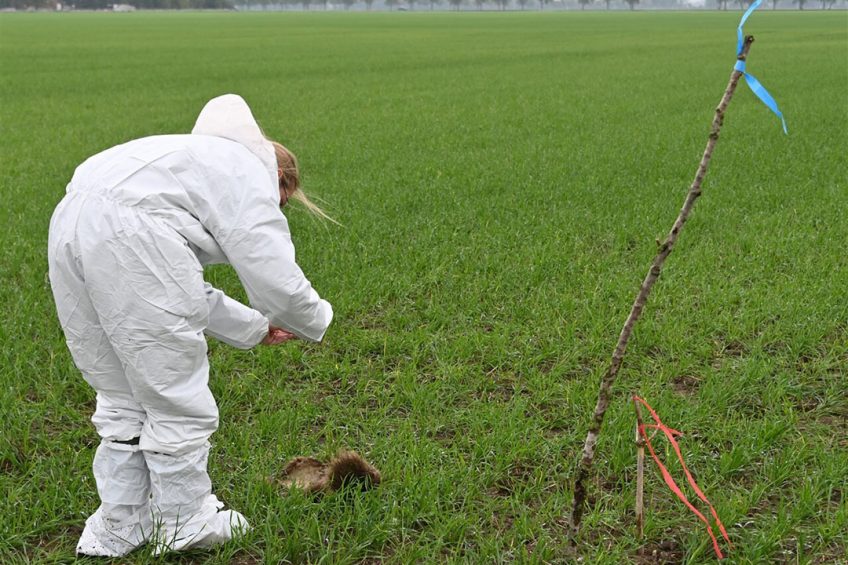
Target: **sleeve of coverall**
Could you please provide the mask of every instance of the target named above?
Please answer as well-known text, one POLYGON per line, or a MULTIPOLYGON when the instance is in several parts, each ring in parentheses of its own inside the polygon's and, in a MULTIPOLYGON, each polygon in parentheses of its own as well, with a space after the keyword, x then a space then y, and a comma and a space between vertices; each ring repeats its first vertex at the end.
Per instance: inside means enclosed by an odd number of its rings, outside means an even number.
POLYGON ((209 316, 208 325, 205 331, 206 334, 239 349, 249 349, 255 346, 267 335, 269 327, 269 320, 259 312, 231 298, 208 283, 204 283, 204 288, 209 310, 209 316))
POLYGON ((248 295, 251 305, 265 315, 273 325, 288 330, 304 340, 315 342, 321 341, 333 317, 332 306, 319 296, 295 261, 295 253, 287 221, 279 207, 279 203, 270 198, 260 196, 258 189, 242 203, 231 231, 221 243, 230 263, 236 271, 248 295))

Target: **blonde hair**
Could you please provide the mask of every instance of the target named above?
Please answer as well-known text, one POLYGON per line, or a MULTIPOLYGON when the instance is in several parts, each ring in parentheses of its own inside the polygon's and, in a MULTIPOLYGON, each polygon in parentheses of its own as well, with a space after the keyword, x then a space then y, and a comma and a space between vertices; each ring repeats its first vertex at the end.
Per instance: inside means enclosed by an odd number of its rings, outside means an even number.
POLYGON ((276 157, 278 169, 282 169, 282 174, 279 180, 280 188, 284 190, 292 199, 296 200, 315 216, 332 222, 338 224, 338 222, 331 217, 319 206, 312 201, 304 192, 301 187, 299 169, 296 156, 288 149, 277 141, 269 139, 268 141, 273 145, 276 157))

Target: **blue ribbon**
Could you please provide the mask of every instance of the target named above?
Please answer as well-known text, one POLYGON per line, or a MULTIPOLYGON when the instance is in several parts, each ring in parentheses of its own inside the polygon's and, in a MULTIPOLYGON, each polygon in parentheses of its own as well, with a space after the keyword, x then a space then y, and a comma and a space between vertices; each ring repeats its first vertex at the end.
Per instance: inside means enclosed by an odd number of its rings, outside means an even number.
MULTIPOLYGON (((743 60, 737 60, 733 70, 741 72, 744 76, 749 87, 754 94, 774 113, 780 118, 784 133, 788 134, 785 120, 774 99, 755 77, 746 72, 746 62, 743 60)), ((756 0, 744 13, 737 28, 737 56, 739 56, 742 52, 744 42, 743 25, 754 10, 760 6, 762 0, 756 0)))

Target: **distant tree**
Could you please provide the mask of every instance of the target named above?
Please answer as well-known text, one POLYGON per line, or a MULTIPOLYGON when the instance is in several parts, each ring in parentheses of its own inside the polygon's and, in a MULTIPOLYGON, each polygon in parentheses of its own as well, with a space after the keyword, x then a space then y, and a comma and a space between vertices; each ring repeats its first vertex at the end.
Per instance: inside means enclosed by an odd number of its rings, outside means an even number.
POLYGON ((807 1, 808 0, 793 0, 793 4, 794 3, 798 4, 800 10, 804 10, 804 7, 807 1))
POLYGON ((430 10, 432 11, 434 8, 436 4, 440 4, 441 2, 441 0, 429 0, 430 10))
POLYGON ((779 0, 771 0, 772 4, 772 9, 775 10, 776 10, 777 6, 779 2, 779 0))
POLYGON ((550 0, 539 0, 540 7, 540 11, 543 11, 545 7, 546 4, 550 2, 550 0))
POLYGON ((528 2, 528 0, 517 0, 517 2, 521 8, 522 11, 526 9, 526 6, 528 2))
POLYGON ((634 10, 635 9, 635 5, 639 3, 639 0, 625 0, 625 1, 629 6, 631 10, 634 10))
POLYGON ((578 0, 578 4, 580 5, 581 9, 582 10, 586 9, 584 8, 593 0, 578 0))
POLYGON ((463 1, 464 0, 448 0, 449 4, 453 7, 455 11, 459 11, 461 5, 463 1))
POLYGON ((495 2, 502 12, 503 11, 504 11, 509 4, 509 0, 495 0, 495 2))
POLYGON ((348 10, 355 4, 356 0, 342 0, 342 4, 344 5, 346 11, 347 10, 348 10))
POLYGON ((303 9, 308 11, 312 0, 300 0, 300 4, 301 4, 303 9))
POLYGON ((822 9, 831 9, 836 2, 836 0, 821 0, 822 5, 822 9))
POLYGON ((607 12, 608 10, 609 12, 611 4, 612 0, 604 0, 607 12))
POLYGON ((400 0, 385 0, 385 5, 388 6, 390 11, 393 11, 394 7, 398 5, 399 1, 400 0))
POLYGON ((372 8, 374 0, 364 0, 366 5, 366 8, 369 12, 372 8))

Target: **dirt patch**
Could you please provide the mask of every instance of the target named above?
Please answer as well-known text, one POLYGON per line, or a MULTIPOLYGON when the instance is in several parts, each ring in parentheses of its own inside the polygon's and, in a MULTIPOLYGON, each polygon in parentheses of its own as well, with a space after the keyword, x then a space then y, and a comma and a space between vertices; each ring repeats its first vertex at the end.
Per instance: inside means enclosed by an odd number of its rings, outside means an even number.
POLYGON ((837 445, 842 448, 848 448, 848 416, 844 415, 823 415, 817 418, 818 423, 833 430, 837 445))
POLYGON ((0 459, 0 471, 4 474, 11 474, 16 468, 16 464, 8 458, 0 459))
POLYGON ((570 523, 568 518, 565 515, 554 518, 550 523, 543 524, 544 529, 556 538, 564 535, 570 533, 570 523))
POLYGON ((249 554, 245 552, 237 554, 230 559, 229 563, 232 565, 257 565, 265 562, 261 556, 256 556, 249 554))
POLYGON ((795 361, 795 370, 802 373, 815 364, 818 359, 825 354, 825 351, 816 351, 815 355, 808 351, 802 351, 797 357, 795 361))
MULTIPOLYGON (((843 448, 848 447, 848 410, 844 414, 838 409, 825 412, 822 408, 806 411, 801 410, 802 415, 799 421, 798 429, 803 431, 808 430, 821 435, 823 427, 830 430, 832 434, 832 440, 838 447, 843 448)), ((796 404, 796 408, 800 409, 796 404)))
MULTIPOLYGON (((783 503, 783 501, 778 493, 771 493, 765 496, 764 496, 752 506, 749 509, 746 514, 746 517, 751 518, 755 518, 761 514, 768 514, 776 511, 783 503)), ((742 528, 753 523, 753 521, 743 521, 740 522, 742 528)))
POLYGON ((820 400, 813 395, 811 396, 806 396, 795 400, 794 405, 795 409, 799 411, 804 413, 813 411, 817 409, 820 405, 820 400))
POLYGON ((715 342, 716 348, 713 358, 712 367, 719 370, 726 359, 736 359, 744 356, 748 350, 744 343, 738 340, 731 340, 725 343, 719 341, 715 342))
POLYGON ((700 378, 692 375, 680 375, 672 379, 671 387, 678 394, 682 396, 690 396, 696 393, 700 387, 702 382, 700 378))
POLYGON ((440 427, 432 433, 432 436, 437 442, 452 443, 456 437, 457 433, 455 429, 451 427, 440 427))
POLYGON ((848 408, 844 407, 832 407, 827 413, 818 415, 818 421, 822 424, 831 427, 841 428, 842 430, 848 429, 848 408))
POLYGON ((683 562, 685 555, 685 550, 675 540, 667 540, 657 543, 651 542, 639 549, 634 557, 634 563, 641 565, 655 564, 668 565, 676 565, 683 562))
POLYGON ((558 358, 553 357, 542 360, 538 365, 538 369, 540 373, 546 375, 551 374, 554 369, 558 366, 558 358))
POLYGON ((604 491, 614 493, 621 493, 627 491, 627 485, 617 475, 610 475, 612 476, 602 478, 599 483, 598 487, 604 491))
POLYGON ((661 359, 666 357, 664 350, 661 346, 657 345, 650 345, 645 352, 646 356, 652 359, 661 359))
POLYGON ((518 462, 510 467, 505 474, 505 475, 498 479, 489 490, 490 494, 499 497, 509 497, 521 486, 527 483, 532 479, 535 466, 527 462, 518 462))
POLYGON ((572 427, 568 426, 564 423, 553 423, 543 429, 543 437, 550 440, 551 439, 557 438, 564 434, 567 431, 573 429, 572 427))
POLYGON ((527 396, 528 392, 515 376, 514 374, 506 372, 503 367, 497 366, 486 365, 482 368, 486 374, 481 380, 480 388, 472 393, 472 399, 479 401, 486 402, 509 403, 519 396, 527 396))
POLYGON ((848 546, 835 542, 830 545, 816 552, 816 556, 810 561, 811 565, 820 565, 841 563, 845 563, 845 556, 848 555, 848 546))

